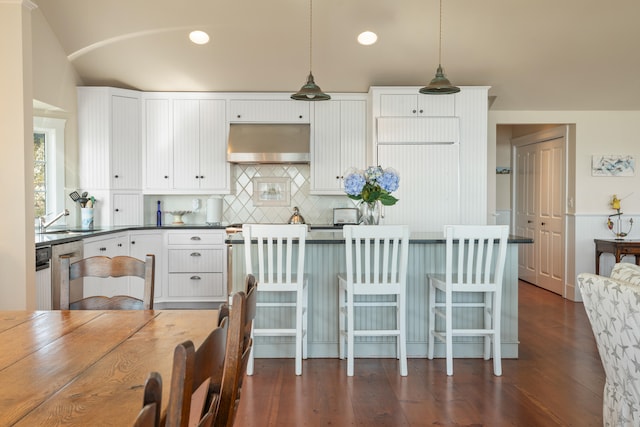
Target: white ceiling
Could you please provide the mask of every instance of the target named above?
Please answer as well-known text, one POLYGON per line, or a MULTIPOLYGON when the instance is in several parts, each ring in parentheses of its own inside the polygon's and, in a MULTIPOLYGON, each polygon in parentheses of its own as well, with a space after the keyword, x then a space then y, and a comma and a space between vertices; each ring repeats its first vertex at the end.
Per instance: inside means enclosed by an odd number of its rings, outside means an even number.
MULTIPOLYGON (((85 85, 105 85, 149 91, 273 91, 296 92, 305 81, 309 70, 309 1, 299 0, 35 0, 85 85), (213 39, 205 46, 192 45, 187 36, 191 29, 206 30, 213 39)), ((446 75, 456 85, 491 85, 490 95, 495 98, 492 110, 640 110, 640 0, 443 0, 442 62, 446 75)), ((439 0, 316 0, 313 5, 313 75, 324 92, 366 92, 370 86, 400 85, 425 86, 433 77, 437 66, 439 0), (373 30, 380 36, 376 45, 365 47, 358 45, 355 37, 364 30, 373 30)))

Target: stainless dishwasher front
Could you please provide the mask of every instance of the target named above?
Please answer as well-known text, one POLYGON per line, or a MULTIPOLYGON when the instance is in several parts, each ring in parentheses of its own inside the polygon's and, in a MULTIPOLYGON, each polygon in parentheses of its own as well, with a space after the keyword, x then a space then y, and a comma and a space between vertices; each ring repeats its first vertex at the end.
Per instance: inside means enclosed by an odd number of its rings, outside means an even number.
MULTIPOLYGON (((60 305, 60 256, 67 255, 71 256, 71 262, 74 262, 83 258, 83 248, 84 246, 82 240, 75 241, 61 244, 56 244, 52 246, 51 268, 52 308, 59 311, 60 305)), ((74 301, 83 297, 83 295, 71 294, 71 301, 74 301)), ((76 287, 79 293, 82 287, 76 287)))

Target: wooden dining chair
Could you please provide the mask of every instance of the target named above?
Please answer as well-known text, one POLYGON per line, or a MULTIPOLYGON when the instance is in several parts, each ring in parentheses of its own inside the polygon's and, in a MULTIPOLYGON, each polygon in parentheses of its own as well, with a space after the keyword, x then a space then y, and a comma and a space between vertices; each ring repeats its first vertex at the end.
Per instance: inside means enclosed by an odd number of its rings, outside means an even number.
POLYGON ((162 382, 161 375, 157 372, 151 372, 146 381, 144 389, 143 406, 136 419, 133 426, 136 427, 158 427, 160 424, 160 417, 162 394, 162 382))
MULTIPOLYGON (((305 246, 307 227, 301 224, 244 224, 242 229, 245 253, 245 270, 247 274, 255 274, 259 285, 258 292, 264 296, 257 304, 258 309, 267 313, 273 313, 281 310, 285 317, 293 311, 293 322, 267 325, 268 317, 261 318, 259 314, 253 327, 252 338, 259 337, 294 337, 295 375, 302 375, 302 360, 307 358, 307 339, 308 279, 304 273, 305 255, 305 246)), ((253 350, 249 356, 247 375, 253 375, 253 350)))
POLYGON ((501 353, 502 283, 505 266, 509 228, 505 225, 448 225, 443 228, 446 241, 445 274, 428 274, 429 297, 428 302, 428 359, 434 359, 435 338, 445 343, 446 371, 448 376, 453 375, 453 336, 471 337, 484 337, 484 359, 488 360, 491 355, 491 343, 493 343, 493 355, 494 375, 502 376, 501 353), (459 317, 453 314, 456 309, 466 310, 466 315, 459 317), (475 309, 477 316, 469 315, 469 311, 475 309), (436 316, 443 320, 436 324, 436 316))
POLYGON ((249 348, 244 349, 244 345, 246 310, 246 297, 244 292, 238 292, 233 294, 229 320, 229 331, 227 335, 226 351, 223 377, 213 423, 214 427, 231 427, 234 421, 242 375, 243 356, 249 354, 251 343, 249 340, 249 348))
POLYGON ((60 261, 60 310, 74 309, 85 310, 114 310, 153 309, 155 273, 155 256, 150 254, 142 261, 136 258, 127 256, 118 256, 111 258, 103 256, 98 256, 82 259, 72 263, 70 256, 61 256, 60 261), (132 285, 143 284, 142 299, 129 295, 116 295, 90 296, 74 302, 70 302, 71 286, 81 286, 81 281, 73 282, 77 279, 85 277, 114 278, 127 276, 139 278, 143 281, 131 281, 132 285))
POLYGON ((232 296, 233 307, 230 311, 229 316, 221 321, 221 325, 212 331, 199 347, 195 349, 193 342, 189 340, 180 344, 175 348, 168 406, 162 423, 167 427, 211 427, 221 416, 226 426, 226 419, 234 414, 227 408, 229 399, 235 402, 237 391, 237 377, 240 367, 243 336, 244 292, 239 292, 232 296), (232 384, 225 389, 225 378, 232 384))
POLYGON ((346 273, 338 275, 339 291, 339 357, 344 360, 346 342, 347 376, 354 376, 355 337, 396 337, 396 355, 399 360, 399 371, 401 376, 408 375, 407 366, 406 339, 407 331, 406 295, 409 239, 409 228, 405 225, 345 225, 343 229, 345 240, 346 273), (381 319, 368 329, 359 326, 363 323, 355 321, 356 307, 362 317, 366 315, 381 319), (393 310, 393 315, 384 317, 389 310, 393 310))

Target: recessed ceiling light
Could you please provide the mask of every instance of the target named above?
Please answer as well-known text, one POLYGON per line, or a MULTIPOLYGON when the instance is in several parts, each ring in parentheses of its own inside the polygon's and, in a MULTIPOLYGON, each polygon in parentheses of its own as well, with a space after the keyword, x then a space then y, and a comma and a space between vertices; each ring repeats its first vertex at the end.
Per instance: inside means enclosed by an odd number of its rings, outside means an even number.
POLYGON ((204 31, 196 30, 197 31, 192 31, 189 35, 190 40, 194 43, 200 45, 208 43, 210 39, 209 35, 205 32, 204 31))
POLYGON ((374 44, 377 40, 377 35, 374 33, 370 31, 365 31, 358 35, 357 39, 360 44, 365 45, 370 45, 374 44))

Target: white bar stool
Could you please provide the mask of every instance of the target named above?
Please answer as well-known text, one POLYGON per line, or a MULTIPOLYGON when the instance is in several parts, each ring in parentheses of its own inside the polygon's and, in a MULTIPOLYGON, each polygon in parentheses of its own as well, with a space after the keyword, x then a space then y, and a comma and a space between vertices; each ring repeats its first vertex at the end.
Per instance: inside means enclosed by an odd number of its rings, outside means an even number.
MULTIPOLYGON (((257 288, 258 294, 271 293, 288 293, 293 295, 294 302, 260 302, 256 304, 259 313, 260 307, 295 307, 295 326, 291 328, 257 328, 254 322, 251 336, 295 336, 295 375, 302 375, 302 358, 307 359, 307 311, 308 303, 307 280, 304 274, 305 246, 307 226, 302 224, 291 225, 244 224, 242 230, 245 248, 245 266, 246 274, 253 274, 257 279, 257 288), (252 246, 257 247, 257 259, 252 259, 252 246)), ((254 357, 252 349, 247 368, 247 375, 253 375, 254 357)))
POLYGON ((408 258, 409 228, 405 225, 375 225, 369 226, 361 225, 353 226, 345 225, 343 229, 346 253, 346 274, 339 274, 339 321, 340 329, 339 346, 340 358, 344 360, 346 339, 347 376, 354 376, 354 344, 356 336, 397 336, 397 357, 400 363, 400 376, 407 376, 406 337, 406 282, 408 258), (396 326, 392 329, 355 329, 355 307, 395 307, 396 326), (382 296, 395 297, 391 300, 375 301, 365 296, 382 296))

